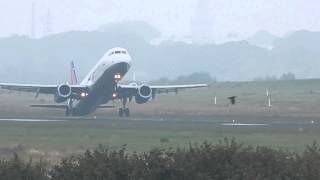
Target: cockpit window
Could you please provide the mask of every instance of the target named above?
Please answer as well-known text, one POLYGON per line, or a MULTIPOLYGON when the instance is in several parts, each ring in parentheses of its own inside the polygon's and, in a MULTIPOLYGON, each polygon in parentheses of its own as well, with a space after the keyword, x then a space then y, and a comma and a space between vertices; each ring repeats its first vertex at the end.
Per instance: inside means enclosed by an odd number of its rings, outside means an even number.
POLYGON ((113 52, 109 53, 109 57, 110 56, 114 54, 128 54, 128 52, 126 51, 111 51, 113 52))

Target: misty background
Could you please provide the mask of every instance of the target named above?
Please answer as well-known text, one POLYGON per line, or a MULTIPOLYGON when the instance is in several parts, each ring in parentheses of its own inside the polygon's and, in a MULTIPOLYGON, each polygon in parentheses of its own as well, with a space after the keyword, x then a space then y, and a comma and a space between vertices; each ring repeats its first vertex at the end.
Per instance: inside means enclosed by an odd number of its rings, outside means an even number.
POLYGON ((210 75, 213 80, 224 81, 242 81, 272 77, 280 77, 286 73, 292 73, 298 78, 320 78, 320 54, 319 49, 320 43, 320 13, 317 9, 320 5, 320 1, 314 0, 268 0, 243 1, 233 0, 170 0, 158 1, 136 0, 131 1, 123 0, 92 0, 88 1, 80 0, 57 1, 49 0, 0 0, 0 82, 52 83, 68 81, 70 60, 74 60, 80 78, 85 75, 109 48, 120 46, 128 49, 133 59, 133 68, 126 78, 131 79, 133 71, 138 79, 144 81, 152 81, 160 79, 182 79, 190 74, 210 75))

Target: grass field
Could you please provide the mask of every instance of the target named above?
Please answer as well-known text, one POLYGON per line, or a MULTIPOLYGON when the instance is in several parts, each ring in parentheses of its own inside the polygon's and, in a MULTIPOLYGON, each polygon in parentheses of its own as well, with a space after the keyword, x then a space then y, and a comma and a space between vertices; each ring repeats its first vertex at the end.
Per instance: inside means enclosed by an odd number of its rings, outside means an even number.
MULTIPOLYGON (((320 114, 319 110, 320 100, 320 80, 302 80, 298 81, 270 82, 244 82, 234 83, 230 82, 214 84, 209 88, 181 92, 177 95, 159 95, 156 100, 144 105, 129 105, 132 112, 132 119, 116 119, 117 109, 103 109, 88 117, 81 119, 76 118, 60 122, 14 122, 0 121, 0 153, 5 156, 15 150, 28 156, 41 156, 45 155, 52 160, 58 159, 62 156, 83 151, 88 148, 93 148, 101 144, 113 148, 119 148, 126 143, 129 150, 142 152, 155 147, 184 147, 191 143, 200 143, 206 140, 216 142, 226 137, 230 138, 234 137, 239 141, 249 144, 260 144, 289 149, 295 151, 300 151, 305 145, 310 144, 315 140, 320 141, 320 114), (229 123, 233 120, 242 123, 270 123, 270 126, 222 126, 221 123, 229 123), (227 97, 234 95, 238 97, 238 104, 234 106, 229 105, 227 97), (272 98, 272 108, 267 107, 266 89, 268 88, 272 98), (213 96, 217 96, 218 104, 214 105, 213 96), (93 119, 94 115, 98 119, 93 119)), ((2 102, 0 106, 0 117, 26 118, 63 119, 64 112, 59 110, 45 109, 30 109, 27 104, 52 103, 51 97, 42 95, 36 100, 33 94, 2 91, 0 97, 2 102)))
MULTIPOLYGON (((132 115, 136 117, 144 117, 148 118, 153 117, 168 117, 172 118, 177 117, 177 119, 192 117, 200 118, 204 117, 231 116, 259 116, 257 117, 266 116, 297 117, 320 117, 319 109, 320 101, 320 80, 299 80, 295 81, 259 82, 228 82, 212 84, 210 88, 206 88, 194 90, 190 90, 181 92, 177 95, 172 94, 166 95, 159 95, 155 101, 151 101, 146 104, 140 105, 133 103, 128 103, 132 111, 132 115), (272 98, 272 108, 267 108, 267 104, 266 89, 268 89, 272 98), (237 106, 230 106, 227 97, 237 96, 237 106), (213 102, 214 96, 217 96, 217 106, 213 102)), ((42 95, 37 99, 34 98, 34 94, 26 93, 18 93, 3 91, 0 95, 2 103, 0 105, 0 116, 5 117, 10 116, 34 117, 63 116, 64 112, 60 110, 46 109, 32 109, 27 106, 33 104, 45 103, 43 104, 53 103, 53 98, 50 96, 42 95)), ((98 111, 92 116, 105 117, 117 117, 117 109, 103 109, 98 111)), ((120 102, 110 102, 110 104, 120 105, 120 102)))

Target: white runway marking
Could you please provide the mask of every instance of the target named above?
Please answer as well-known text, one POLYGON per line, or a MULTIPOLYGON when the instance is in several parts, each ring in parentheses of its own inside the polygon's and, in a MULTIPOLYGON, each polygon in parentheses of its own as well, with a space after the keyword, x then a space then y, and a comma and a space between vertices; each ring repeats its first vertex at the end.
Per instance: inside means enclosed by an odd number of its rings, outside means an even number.
POLYGON ((225 123, 221 125, 226 126, 267 126, 271 124, 248 124, 234 123, 225 123))
POLYGON ((33 119, 0 119, 0 121, 6 121, 21 122, 64 122, 67 120, 47 120, 33 119))

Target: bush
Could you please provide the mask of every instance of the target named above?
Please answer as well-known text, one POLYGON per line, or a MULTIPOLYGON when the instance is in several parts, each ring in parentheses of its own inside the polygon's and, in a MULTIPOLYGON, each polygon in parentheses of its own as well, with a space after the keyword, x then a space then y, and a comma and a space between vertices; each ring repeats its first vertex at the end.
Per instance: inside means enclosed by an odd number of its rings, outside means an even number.
POLYGON ((13 158, 7 161, 5 160, 0 161, 0 174, 1 180, 49 180, 47 164, 41 161, 37 163, 33 163, 31 159, 28 163, 23 162, 16 154, 15 154, 13 158))
POLYGON ((170 142, 169 138, 163 137, 161 138, 160 139, 160 143, 169 143, 170 142))
POLYGON ((276 150, 269 147, 261 146, 254 147, 245 145, 238 143, 234 140, 226 139, 217 144, 213 144, 206 142, 200 145, 191 145, 187 148, 167 149, 154 149, 147 153, 138 154, 136 153, 127 153, 125 146, 121 149, 116 151, 101 147, 93 151, 88 151, 82 155, 74 156, 63 159, 61 163, 49 169, 44 163, 24 163, 16 156, 12 159, 8 161, 1 161, 0 166, 0 177, 5 177, 1 179, 25 179, 81 180, 93 180, 97 179, 120 180, 181 180, 225 180, 251 179, 260 180, 315 180, 320 178, 320 150, 316 143, 311 146, 306 147, 306 150, 301 154, 294 153, 280 149, 276 150))

